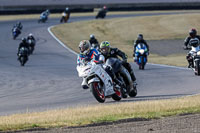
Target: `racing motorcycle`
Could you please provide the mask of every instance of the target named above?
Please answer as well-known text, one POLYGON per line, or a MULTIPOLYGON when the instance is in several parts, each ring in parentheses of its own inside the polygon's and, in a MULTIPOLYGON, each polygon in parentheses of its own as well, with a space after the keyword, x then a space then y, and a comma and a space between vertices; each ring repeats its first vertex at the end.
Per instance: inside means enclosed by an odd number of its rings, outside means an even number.
POLYGON ((110 97, 114 100, 116 101, 120 101, 121 99, 121 93, 120 88, 116 87, 113 83, 111 78, 103 68, 103 65, 101 64, 97 64, 92 61, 88 62, 84 62, 84 61, 81 63, 82 64, 77 66, 77 70, 79 75, 79 77, 85 78, 86 81, 88 86, 89 86, 90 90, 95 98, 98 102, 103 103, 105 102, 105 99, 110 97))
POLYGON ((65 22, 66 24, 69 19, 69 14, 68 14, 64 12, 63 11, 62 16, 60 20, 60 23, 64 22, 64 24, 65 22))
POLYGON ((18 37, 21 32, 17 27, 14 27, 12 30, 12 35, 14 40, 18 37))
POLYGON ((31 39, 28 39, 27 42, 29 44, 30 50, 30 54, 32 54, 34 50, 35 46, 35 41, 31 39))
POLYGON ((45 23, 47 21, 48 17, 47 15, 40 15, 40 17, 38 21, 39 24, 40 22, 45 23))
POLYGON ((107 11, 104 9, 102 9, 97 13, 96 18, 96 19, 100 18, 104 19, 102 18, 105 18, 107 11))
POLYGON ((25 47, 21 47, 18 54, 18 58, 21 65, 22 66, 26 65, 25 64, 28 60, 29 50, 25 47))
POLYGON ((148 50, 145 44, 141 43, 140 43, 138 44, 137 44, 135 52, 135 58, 136 56, 135 61, 139 66, 139 69, 144 70, 144 68, 147 62, 148 50))
POLYGON ((122 96, 124 98, 128 97, 124 94, 128 94, 131 97, 135 97, 137 94, 137 90, 135 82, 134 84, 131 78, 130 74, 126 68, 122 65, 122 61, 120 59, 111 57, 112 58, 109 58, 107 59, 105 64, 108 65, 110 65, 112 68, 117 77, 123 84, 124 88, 121 88, 122 96))
POLYGON ((190 45, 191 46, 184 49, 186 50, 190 50, 190 52, 188 52, 192 55, 188 58, 192 58, 190 59, 193 60, 193 64, 191 68, 194 72, 195 74, 195 75, 199 76, 200 74, 200 43, 198 38, 193 38, 195 39, 191 39, 189 43, 190 45), (197 47, 194 47, 195 46, 197 47))

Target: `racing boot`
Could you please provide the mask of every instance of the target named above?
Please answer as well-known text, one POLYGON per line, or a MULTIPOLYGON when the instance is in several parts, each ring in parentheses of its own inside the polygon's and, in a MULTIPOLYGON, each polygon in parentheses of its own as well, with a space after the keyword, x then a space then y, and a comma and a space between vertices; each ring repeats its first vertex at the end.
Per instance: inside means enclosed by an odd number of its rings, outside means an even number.
POLYGON ((84 77, 81 85, 83 89, 88 89, 89 87, 88 86, 85 78, 84 77))

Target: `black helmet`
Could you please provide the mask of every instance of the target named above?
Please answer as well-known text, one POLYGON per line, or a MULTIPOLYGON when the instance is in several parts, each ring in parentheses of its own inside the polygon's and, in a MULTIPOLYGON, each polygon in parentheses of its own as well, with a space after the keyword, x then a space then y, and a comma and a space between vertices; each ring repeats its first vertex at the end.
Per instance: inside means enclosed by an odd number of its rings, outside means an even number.
POLYGON ((143 40, 143 35, 142 34, 138 34, 137 40, 138 39, 139 40, 143 40))
POLYGON ((94 39, 95 37, 92 33, 90 36, 91 39, 94 39))
POLYGON ((193 38, 196 36, 197 32, 197 30, 193 28, 190 30, 189 31, 189 35, 193 38))
POLYGON ((26 43, 26 38, 23 38, 21 39, 23 43, 26 43))

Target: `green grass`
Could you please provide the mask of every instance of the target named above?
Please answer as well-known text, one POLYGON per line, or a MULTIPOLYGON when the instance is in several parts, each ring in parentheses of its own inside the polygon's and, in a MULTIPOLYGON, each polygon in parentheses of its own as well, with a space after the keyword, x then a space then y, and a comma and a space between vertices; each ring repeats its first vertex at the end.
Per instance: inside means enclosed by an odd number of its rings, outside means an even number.
POLYGON ((139 118, 152 119, 183 114, 200 113, 200 95, 195 96, 181 98, 164 100, 157 100, 147 101, 133 102, 113 104, 101 104, 89 106, 73 108, 58 110, 54 110, 42 112, 29 113, 23 114, 16 114, 8 116, 0 116, 0 131, 6 131, 17 130, 37 128, 44 128, 70 126, 80 126, 88 124, 98 123, 105 122, 111 122, 123 119, 135 118, 139 118))
MULTIPOLYGON (((157 16, 150 16, 131 18, 132 17, 126 18, 120 18, 100 20, 94 20, 64 24, 57 26, 52 29, 53 33, 63 42, 72 49, 77 52, 79 52, 78 45, 81 40, 89 39, 89 34, 95 34, 96 38, 101 42, 106 40, 110 42, 112 47, 117 47, 123 51, 128 55, 130 61, 132 62, 133 46, 133 40, 135 40, 138 34, 141 33, 143 34, 146 40, 163 40, 180 39, 184 40, 184 39, 188 34, 188 30, 194 27, 200 30, 200 23, 197 23, 200 21, 200 17, 198 13, 193 13, 191 14, 165 15, 157 16)), ((161 56, 151 53, 149 58, 149 62, 153 63, 164 64, 179 66, 187 66, 187 62, 184 55, 179 53, 174 55, 165 56, 161 56)))

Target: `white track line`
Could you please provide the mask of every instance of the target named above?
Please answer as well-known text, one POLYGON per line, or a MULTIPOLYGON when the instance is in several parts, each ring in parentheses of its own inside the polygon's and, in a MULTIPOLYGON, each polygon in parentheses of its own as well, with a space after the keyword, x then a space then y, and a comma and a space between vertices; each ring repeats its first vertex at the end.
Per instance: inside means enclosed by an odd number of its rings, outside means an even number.
MULTIPOLYGON (((50 26, 49 28, 48 26, 48 31, 52 36, 55 40, 57 40, 60 45, 61 43, 61 45, 72 53, 76 55, 78 55, 78 53, 77 53, 68 47, 62 42, 51 32, 51 28, 55 27, 54 26, 50 26)), ((159 64, 148 63, 148 64, 162 67, 172 68, 184 70, 191 70, 188 68, 180 67, 167 65, 159 64)))
POLYGON ((51 28, 55 27, 54 26, 50 26, 49 28, 48 26, 48 31, 55 40, 58 41, 59 45, 60 44, 65 48, 72 53, 76 55, 79 55, 77 53, 68 47, 62 42, 51 32, 51 28))

